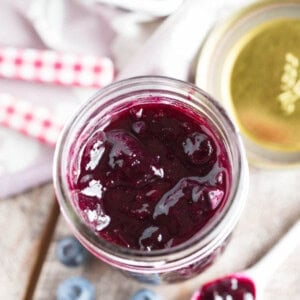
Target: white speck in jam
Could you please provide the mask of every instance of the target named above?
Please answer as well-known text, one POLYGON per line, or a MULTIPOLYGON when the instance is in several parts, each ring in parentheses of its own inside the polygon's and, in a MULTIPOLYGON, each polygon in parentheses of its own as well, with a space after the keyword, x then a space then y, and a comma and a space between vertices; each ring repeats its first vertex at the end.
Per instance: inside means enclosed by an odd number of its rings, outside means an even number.
POLYGON ((159 168, 159 169, 154 166, 151 166, 151 168, 155 175, 161 178, 165 177, 164 176, 164 170, 161 168, 159 168))
POLYGON ((143 113, 143 109, 141 107, 136 113, 136 117, 139 118, 141 118, 143 113))
POLYGON ((92 222, 96 221, 97 217, 97 213, 96 210, 88 210, 90 209, 86 210, 87 216, 89 221, 92 222))
POLYGON ((157 238, 157 239, 160 243, 162 240, 162 235, 160 233, 157 238))
POLYGON ((90 152, 90 160, 88 164, 86 166, 86 170, 94 170, 98 164, 101 159, 104 152, 105 152, 105 147, 104 149, 103 143, 102 141, 98 141, 93 145, 93 149, 90 152))
POLYGON ((223 297, 218 294, 214 293, 214 300, 224 300, 223 297))
POLYGON ((213 210, 217 208, 219 205, 222 199, 223 199, 224 193, 222 190, 216 188, 208 192, 208 196, 211 204, 211 207, 213 210))
POLYGON ((96 231, 100 231, 107 227, 110 223, 111 219, 108 215, 105 214, 100 204, 97 204, 97 208, 94 210, 87 209, 85 212, 89 221, 94 226, 96 231))
POLYGON ((231 281, 231 289, 233 290, 237 290, 238 288, 238 280, 236 278, 232 278, 231 281))
MULTIPOLYGON (((147 228, 146 228, 143 233, 139 240, 139 244, 141 247, 142 248, 144 247, 143 242, 143 240, 147 239, 151 237, 153 233, 155 233, 159 228, 155 226, 151 226, 147 228)), ((151 248, 148 246, 146 246, 146 250, 151 251, 151 248)))
POLYGON ((109 224, 111 219, 108 215, 102 214, 104 215, 99 215, 97 221, 98 225, 97 223, 96 230, 99 231, 100 231, 107 227, 109 224))
POLYGON ((244 296, 244 300, 254 300, 254 298, 252 294, 250 293, 246 293, 244 296))
POLYGON ((99 199, 103 198, 102 197, 103 190, 104 190, 102 185, 99 180, 92 180, 89 182, 89 186, 83 189, 81 192, 84 195, 92 197, 97 197, 99 199))

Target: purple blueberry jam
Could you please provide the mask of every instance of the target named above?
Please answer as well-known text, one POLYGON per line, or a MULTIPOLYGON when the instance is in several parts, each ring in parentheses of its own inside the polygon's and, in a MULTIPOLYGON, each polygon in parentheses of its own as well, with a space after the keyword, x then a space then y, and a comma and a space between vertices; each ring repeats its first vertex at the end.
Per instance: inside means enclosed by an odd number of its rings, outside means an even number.
POLYGON ((227 299, 234 300, 255 300, 255 287, 253 283, 250 279, 243 277, 238 277, 230 276, 225 278, 224 278, 205 284, 202 288, 199 296, 194 300, 229 300, 227 299))
POLYGON ((156 102, 138 103, 119 108, 112 112, 108 121, 90 134, 83 144, 71 154, 77 158, 72 162, 69 182, 73 195, 73 200, 81 217, 99 236, 110 242, 121 246, 148 251, 172 247, 188 240, 202 229, 213 216, 222 209, 228 197, 231 180, 231 170, 227 153, 222 142, 206 119, 187 107, 163 103, 156 98, 156 102))

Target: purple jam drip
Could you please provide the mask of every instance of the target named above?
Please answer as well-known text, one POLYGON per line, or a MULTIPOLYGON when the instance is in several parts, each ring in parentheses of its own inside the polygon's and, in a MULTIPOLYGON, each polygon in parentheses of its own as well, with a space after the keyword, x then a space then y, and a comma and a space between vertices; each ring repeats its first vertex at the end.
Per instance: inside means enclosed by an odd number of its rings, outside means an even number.
POLYGON ((126 247, 150 251, 156 249, 168 248, 185 242, 202 229, 207 223, 224 205, 228 196, 231 181, 229 161, 224 146, 206 120, 190 109, 183 107, 159 102, 155 103, 133 104, 129 107, 116 110, 112 115, 108 124, 93 132, 81 147, 75 151, 75 162, 71 165, 72 175, 69 175, 69 184, 74 196, 73 200, 81 217, 99 236, 110 242, 126 247))
POLYGON ((231 276, 224 278, 205 284, 202 288, 199 296, 194 300, 229 300, 227 299, 236 300, 254 300, 256 292, 255 291, 255 287, 253 281, 245 277, 238 277, 231 276))

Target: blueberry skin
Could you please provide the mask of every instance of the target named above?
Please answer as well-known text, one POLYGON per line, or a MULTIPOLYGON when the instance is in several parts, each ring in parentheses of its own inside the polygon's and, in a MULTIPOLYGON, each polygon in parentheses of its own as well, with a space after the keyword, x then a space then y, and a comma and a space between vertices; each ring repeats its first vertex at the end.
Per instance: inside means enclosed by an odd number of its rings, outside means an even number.
POLYGON ((60 262, 65 265, 71 267, 76 267, 83 264, 85 262, 89 255, 88 251, 84 248, 76 238, 72 236, 63 239, 58 242, 56 250, 57 256, 60 262))
POLYGON ((71 277, 61 282, 57 290, 57 300, 96 300, 95 291, 95 289, 93 285, 86 279, 82 277, 71 277))
POLYGON ((156 293, 148 289, 141 289, 135 293, 131 298, 130 300, 161 300, 156 293))

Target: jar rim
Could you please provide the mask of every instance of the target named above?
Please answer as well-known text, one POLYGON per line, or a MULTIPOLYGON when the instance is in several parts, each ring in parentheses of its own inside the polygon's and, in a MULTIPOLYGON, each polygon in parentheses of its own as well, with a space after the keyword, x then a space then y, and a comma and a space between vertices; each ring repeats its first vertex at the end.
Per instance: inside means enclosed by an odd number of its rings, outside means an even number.
POLYGON ((140 76, 119 81, 107 86, 100 90, 81 106, 74 116, 67 122, 61 134, 55 150, 53 169, 53 174, 54 186, 61 210, 65 218, 71 227, 74 234, 88 249, 103 260, 109 263, 113 263, 124 269, 130 269, 132 264, 135 268, 142 268, 146 273, 148 268, 154 266, 159 269, 163 269, 167 262, 176 265, 178 261, 190 261, 195 257, 214 247, 219 246, 230 234, 237 222, 245 203, 245 196, 248 184, 248 169, 243 146, 241 139, 237 130, 222 107, 206 93, 191 83, 163 76, 140 76), (68 189, 65 176, 60 175, 64 172, 62 162, 68 157, 69 153, 66 153, 66 146, 71 130, 76 130, 76 126, 80 119, 82 117, 90 112, 96 103, 101 99, 101 105, 114 94, 124 98, 126 95, 125 90, 129 91, 133 89, 137 92, 146 91, 155 91, 160 92, 174 90, 181 93, 181 97, 185 97, 189 101, 195 101, 194 105, 200 105, 201 102, 205 102, 209 109, 213 109, 226 124, 234 140, 231 141, 236 149, 236 172, 233 187, 226 201, 230 203, 226 211, 222 211, 219 215, 222 218, 206 234, 197 239, 193 237, 185 242, 170 248, 147 251, 128 248, 113 244, 95 234, 77 213, 68 196, 68 189), (237 197, 242 198, 238 201, 234 201, 237 197), (241 192, 241 186, 243 186, 243 195, 241 192))

